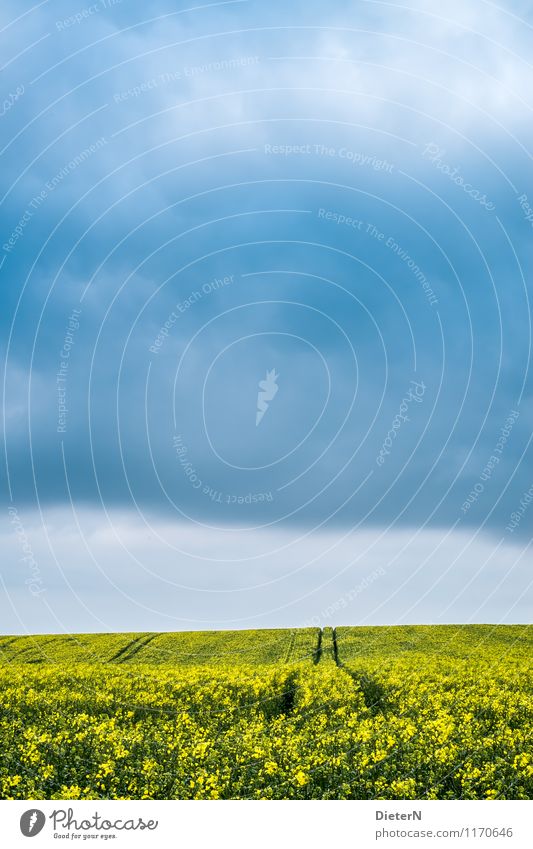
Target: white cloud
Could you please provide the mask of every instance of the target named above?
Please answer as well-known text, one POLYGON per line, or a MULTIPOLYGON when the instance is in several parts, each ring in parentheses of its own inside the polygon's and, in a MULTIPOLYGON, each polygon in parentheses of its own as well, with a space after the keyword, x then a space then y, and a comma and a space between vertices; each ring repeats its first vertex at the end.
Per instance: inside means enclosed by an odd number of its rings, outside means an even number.
POLYGON ((437 622, 518 622, 528 620, 527 548, 471 531, 458 531, 372 528, 350 533, 334 530, 310 532, 280 528, 239 531, 188 525, 153 516, 143 518, 130 511, 111 511, 107 517, 97 509, 78 509, 75 517, 66 507, 46 510, 44 527, 37 513, 20 508, 19 515, 36 567, 22 560, 21 540, 8 518, 0 539, 7 592, 2 618, 4 631, 178 630, 191 628, 297 626, 312 622, 320 625, 437 622), (27 581, 32 568, 37 568, 44 593, 32 594, 27 581))

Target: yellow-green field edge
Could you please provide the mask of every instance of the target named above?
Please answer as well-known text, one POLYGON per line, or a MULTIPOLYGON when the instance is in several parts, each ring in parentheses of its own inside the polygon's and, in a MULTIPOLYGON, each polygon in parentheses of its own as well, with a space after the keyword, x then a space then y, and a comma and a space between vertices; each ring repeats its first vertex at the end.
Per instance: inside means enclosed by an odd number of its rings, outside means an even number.
POLYGON ((0 638, 0 797, 8 799, 96 799, 101 798, 260 799, 528 799, 533 797, 533 688, 531 670, 533 627, 523 625, 351 627, 169 633, 91 634, 0 638))
POLYGON ((279 664, 313 659, 319 630, 315 628, 283 629, 240 631, 205 631, 166 633, 149 632, 141 633, 117 633, 32 636, 0 638, 0 664, 28 664, 72 662, 85 663, 112 663, 119 664, 144 663, 158 666, 164 664, 193 666, 238 664, 252 665, 279 664))
POLYGON ((337 651, 339 664, 381 656, 385 660, 422 653, 426 656, 489 659, 496 655, 522 659, 533 650, 533 625, 414 625, 410 626, 382 626, 325 628, 274 629, 223 631, 105 633, 56 635, 0 636, 0 664, 99 663, 203 666, 236 664, 245 665, 264 665, 323 661, 337 651))

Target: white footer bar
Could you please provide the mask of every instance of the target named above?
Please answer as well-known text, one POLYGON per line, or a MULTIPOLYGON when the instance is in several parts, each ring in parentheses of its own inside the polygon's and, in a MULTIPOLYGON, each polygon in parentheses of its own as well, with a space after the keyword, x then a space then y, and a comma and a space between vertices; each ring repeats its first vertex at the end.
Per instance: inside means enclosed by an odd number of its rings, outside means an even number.
POLYGON ((30 846, 37 847, 82 845, 128 847, 186 847, 190 849, 322 849, 367 849, 371 847, 408 847, 412 849, 431 847, 506 847, 510 849, 531 849, 533 845, 533 803, 528 801, 427 801, 423 802, 335 801, 144 801, 0 801, 0 823, 1 845, 7 847, 30 846))

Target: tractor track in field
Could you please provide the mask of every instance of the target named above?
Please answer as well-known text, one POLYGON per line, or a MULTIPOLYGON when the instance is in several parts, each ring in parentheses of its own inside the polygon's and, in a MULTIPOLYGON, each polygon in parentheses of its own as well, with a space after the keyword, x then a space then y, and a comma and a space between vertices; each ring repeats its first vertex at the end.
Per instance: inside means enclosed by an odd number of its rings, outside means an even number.
POLYGON ((323 647, 323 635, 325 629, 321 628, 318 630, 317 645, 314 652, 313 662, 316 666, 319 663, 322 657, 323 647))
POLYGON ((342 664, 339 658, 338 648, 338 644, 336 628, 332 628, 332 633, 333 657, 337 667, 342 667, 342 664))
POLYGON ((128 661, 138 653, 142 649, 150 643, 158 634, 148 634, 134 639, 118 651, 114 656, 110 658, 108 662, 114 662, 123 663, 128 661))
POLYGON ((334 662, 337 667, 342 667, 343 665, 339 658, 336 628, 327 627, 318 629, 317 644, 313 654, 313 661, 314 665, 333 659, 334 662))
POLYGON ((285 657, 284 664, 288 664, 290 662, 293 652, 295 646, 296 638, 296 631, 292 631, 287 652, 285 657))

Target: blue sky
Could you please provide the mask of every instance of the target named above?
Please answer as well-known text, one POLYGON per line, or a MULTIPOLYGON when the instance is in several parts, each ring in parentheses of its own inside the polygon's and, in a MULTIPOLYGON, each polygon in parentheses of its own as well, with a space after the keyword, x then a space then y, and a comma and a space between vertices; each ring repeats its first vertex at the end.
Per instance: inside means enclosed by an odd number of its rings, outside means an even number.
POLYGON ((531 176, 532 74, 528 48, 533 22, 527 4, 378 2, 169 4, 42 2, 24 10, 7 0, 0 11, 2 53, 0 310, 5 451, 0 476, 4 516, 0 534, 3 632, 292 626, 319 619, 323 624, 455 621, 530 621, 528 564, 532 525, 531 276, 533 185, 531 176))

